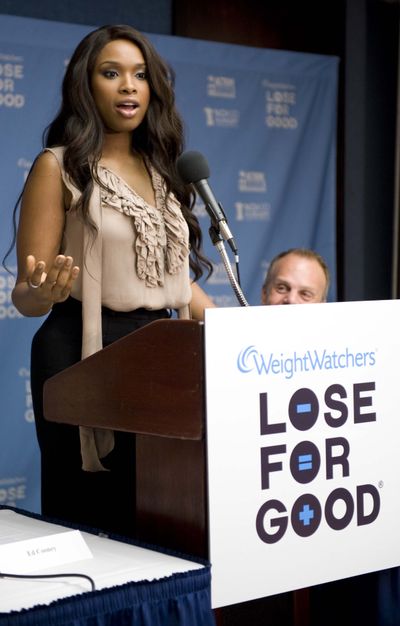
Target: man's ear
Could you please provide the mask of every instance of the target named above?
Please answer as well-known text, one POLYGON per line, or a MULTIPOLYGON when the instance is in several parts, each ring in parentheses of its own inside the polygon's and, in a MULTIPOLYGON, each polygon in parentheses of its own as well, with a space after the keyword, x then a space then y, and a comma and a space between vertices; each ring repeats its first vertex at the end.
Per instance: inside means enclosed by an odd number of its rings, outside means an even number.
POLYGON ((267 303, 267 295, 265 286, 263 286, 261 292, 261 303, 262 305, 266 305, 267 303))

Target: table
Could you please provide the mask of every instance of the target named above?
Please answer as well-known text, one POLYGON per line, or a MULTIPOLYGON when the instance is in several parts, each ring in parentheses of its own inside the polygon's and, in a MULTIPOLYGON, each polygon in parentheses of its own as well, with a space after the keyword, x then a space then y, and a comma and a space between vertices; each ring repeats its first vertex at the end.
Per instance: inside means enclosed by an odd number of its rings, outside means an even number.
MULTIPOLYGON (((155 546, 147 546, 125 538, 109 536, 84 529, 78 529, 92 554, 92 558, 38 570, 34 574, 61 574, 71 572, 88 576, 94 581, 96 589, 92 591, 87 579, 81 578, 27 579, 16 579, 0 577, 0 626, 35 626, 39 624, 56 624, 60 626, 109 626, 134 624, 141 626, 151 626, 165 624, 169 626, 215 626, 215 619, 211 608, 210 565, 206 561, 164 550, 155 546)), ((56 534, 71 530, 71 526, 67 526, 47 520, 41 516, 8 507, 0 506, 0 544, 56 534)), ((4 571, 0 559, 0 572, 4 571)))

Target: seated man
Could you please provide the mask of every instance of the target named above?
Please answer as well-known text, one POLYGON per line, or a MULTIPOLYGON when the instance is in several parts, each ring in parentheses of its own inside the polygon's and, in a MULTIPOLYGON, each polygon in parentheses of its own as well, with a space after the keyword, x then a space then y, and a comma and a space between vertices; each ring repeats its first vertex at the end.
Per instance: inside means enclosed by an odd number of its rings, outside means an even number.
POLYGON ((316 303, 325 302, 329 287, 330 277, 328 268, 323 258, 312 250, 305 248, 293 248, 278 254, 273 258, 268 269, 262 288, 261 297, 261 303, 267 305, 316 303))

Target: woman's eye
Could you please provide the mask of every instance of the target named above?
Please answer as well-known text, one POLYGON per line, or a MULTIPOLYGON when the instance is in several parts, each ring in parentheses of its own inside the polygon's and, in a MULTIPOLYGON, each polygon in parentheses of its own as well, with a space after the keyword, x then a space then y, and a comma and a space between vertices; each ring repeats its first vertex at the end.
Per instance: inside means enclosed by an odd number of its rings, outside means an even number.
POLYGON ((111 79, 116 77, 117 76, 117 72, 114 70, 107 70, 103 72, 103 76, 111 79))
POLYGON ((136 77, 140 80, 146 80, 147 76, 146 72, 144 71, 140 72, 139 71, 136 75, 136 77))

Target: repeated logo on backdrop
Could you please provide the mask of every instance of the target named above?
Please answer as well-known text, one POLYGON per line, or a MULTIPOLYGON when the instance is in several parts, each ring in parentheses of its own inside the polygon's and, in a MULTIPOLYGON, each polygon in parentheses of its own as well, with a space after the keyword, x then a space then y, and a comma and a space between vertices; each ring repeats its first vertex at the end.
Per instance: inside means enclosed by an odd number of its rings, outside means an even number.
POLYGON ((14 272, 14 275, 7 272, 4 268, 0 268, 0 321, 8 319, 22 318, 22 315, 17 310, 13 304, 11 298, 11 293, 15 283, 15 275, 16 269, 14 265, 10 270, 14 272))
MULTIPOLYGON (((233 128, 238 128, 240 121, 240 110, 233 108, 226 108, 211 106, 204 107, 205 121, 206 126, 210 127, 233 128)), ((234 77, 208 75, 207 80, 207 95, 211 98, 236 99, 236 86, 234 77)))
POLYGON ((22 108, 25 103, 25 95, 20 92, 21 81, 24 77, 24 72, 23 59, 20 57, 12 55, 0 54, 0 107, 13 108, 22 108))
POLYGON ((265 88, 266 113, 265 120, 266 125, 271 128, 277 128, 289 130, 295 130, 298 126, 298 121, 295 116, 296 100, 296 89, 294 85, 277 84, 265 79, 262 84, 265 88))

